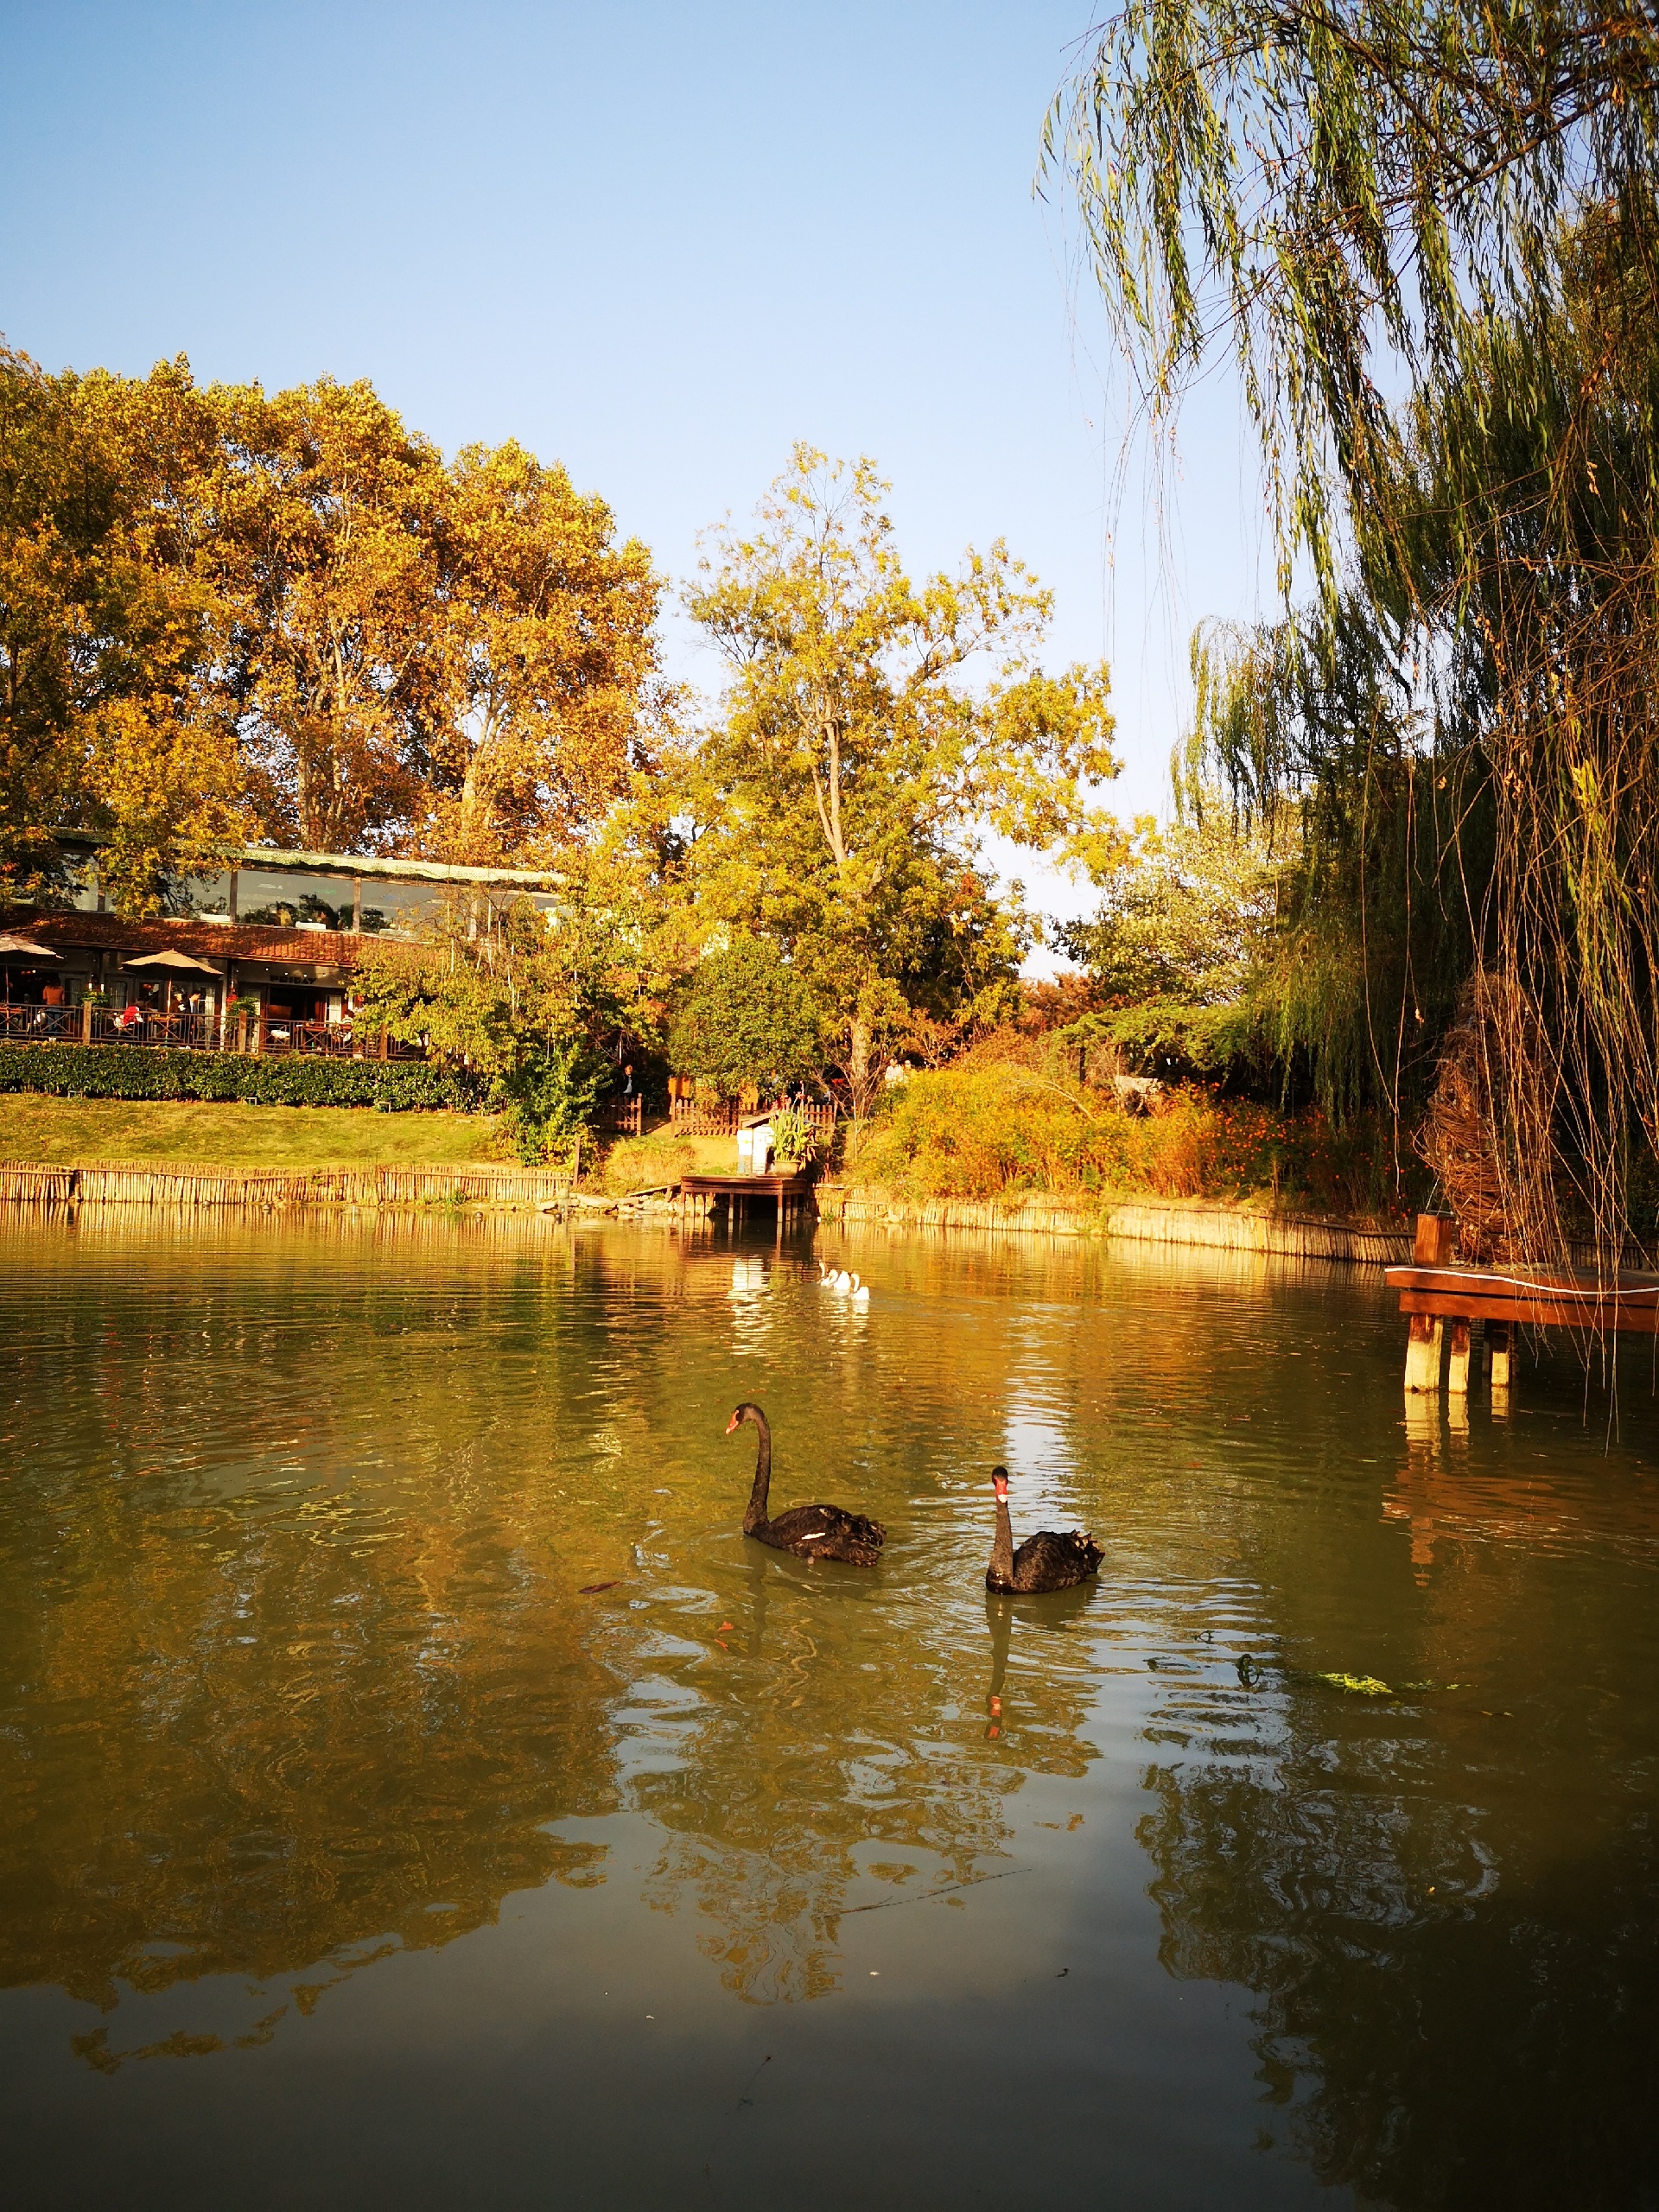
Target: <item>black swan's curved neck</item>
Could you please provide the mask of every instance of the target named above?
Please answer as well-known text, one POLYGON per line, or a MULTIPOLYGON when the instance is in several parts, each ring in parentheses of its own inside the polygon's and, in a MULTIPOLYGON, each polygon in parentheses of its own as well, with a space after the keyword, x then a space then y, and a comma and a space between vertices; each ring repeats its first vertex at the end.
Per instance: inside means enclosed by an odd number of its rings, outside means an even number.
POLYGON ((989 1574, 995 1580, 1005 1582, 1012 1580, 1014 1567, 1014 1549, 1010 1518, 1005 1495, 997 1495, 995 1509, 995 1534, 989 1565, 989 1574))
POLYGON ((742 1408, 742 1419, 755 1427, 758 1432, 757 1459, 753 1488, 742 1525, 744 1534, 749 1535, 766 1524, 771 1468, 771 1446, 769 1426, 765 1414, 758 1406, 747 1405, 742 1408))

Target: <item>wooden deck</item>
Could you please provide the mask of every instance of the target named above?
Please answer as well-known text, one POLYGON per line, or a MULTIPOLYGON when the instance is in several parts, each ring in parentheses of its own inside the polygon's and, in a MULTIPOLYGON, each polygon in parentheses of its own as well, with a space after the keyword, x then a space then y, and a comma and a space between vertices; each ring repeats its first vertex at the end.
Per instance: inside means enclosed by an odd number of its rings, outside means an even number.
POLYGON ((1547 1270, 1515 1273, 1458 1266, 1431 1268, 1409 1265, 1386 1269, 1388 1285, 1399 1291, 1402 1313, 1465 1319, 1500 1320, 1542 1326, 1592 1327, 1659 1334, 1659 1277, 1625 1272, 1601 1283, 1589 1274, 1547 1270))
POLYGON ((763 1198, 771 1203, 793 1204, 810 1198, 814 1186, 814 1177, 804 1170, 795 1174, 688 1175, 682 1179, 681 1188, 684 1194, 734 1198, 740 1199, 763 1198))
POLYGON ((1471 1324, 1483 1324, 1494 1394, 1509 1387, 1515 1325, 1566 1327, 1586 1332, 1616 1331, 1659 1335, 1659 1276, 1625 1271, 1606 1279, 1577 1269, 1489 1268, 1461 1265, 1452 1259, 1457 1224, 1445 1217, 1424 1215, 1418 1218, 1413 1262, 1386 1268, 1385 1281, 1399 1295, 1401 1312, 1410 1318, 1405 1382, 1407 1392, 1432 1392, 1440 1389, 1446 1323, 1452 1323, 1445 1363, 1446 1389, 1453 1395, 1466 1394, 1471 1359, 1471 1324))

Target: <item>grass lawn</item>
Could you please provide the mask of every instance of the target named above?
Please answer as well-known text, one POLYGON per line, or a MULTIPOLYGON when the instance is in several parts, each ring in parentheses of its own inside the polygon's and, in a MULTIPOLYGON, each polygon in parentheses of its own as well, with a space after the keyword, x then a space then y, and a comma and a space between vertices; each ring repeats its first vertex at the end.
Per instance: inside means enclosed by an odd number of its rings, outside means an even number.
POLYGON ((64 1099, 32 1094, 0 1094, 0 1159, 58 1165, 183 1160, 206 1164, 300 1170, 315 1166, 399 1165, 445 1166, 512 1159, 494 1117, 442 1112, 385 1113, 369 1109, 296 1108, 235 1103, 64 1099))
POLYGON ((619 1139, 606 1145, 603 1160, 593 1175, 584 1175, 584 1181, 597 1181, 616 1194, 677 1181, 685 1174, 733 1174, 736 1168, 736 1145, 734 1136, 686 1135, 664 1124, 639 1139, 619 1139))

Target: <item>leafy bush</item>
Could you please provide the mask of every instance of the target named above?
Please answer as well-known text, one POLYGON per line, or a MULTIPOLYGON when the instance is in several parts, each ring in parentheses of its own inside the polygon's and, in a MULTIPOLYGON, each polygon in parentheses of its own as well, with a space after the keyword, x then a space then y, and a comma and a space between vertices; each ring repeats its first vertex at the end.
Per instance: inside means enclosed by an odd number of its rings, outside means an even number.
POLYGON ((486 1104, 485 1084, 475 1077, 423 1064, 265 1056, 136 1047, 54 1045, 0 1046, 0 1090, 86 1098, 234 1101, 285 1106, 373 1107, 385 1111, 478 1110, 486 1104))
POLYGON ((817 1132, 798 1107, 786 1105, 772 1116, 772 1147, 775 1159, 806 1161, 814 1157, 818 1147, 817 1132))
POLYGON ((670 1061, 677 1071, 709 1079, 728 1097, 751 1083, 763 1091, 776 1091, 792 1081, 816 1073, 822 1064, 817 1013, 805 983, 769 944, 747 938, 703 961, 690 979, 670 1039, 670 1061))
POLYGON ((1402 1205, 1379 1124, 1356 1122, 1338 1134, 1320 1114, 1289 1116, 1263 1104, 1225 1101, 1206 1086, 1192 1084, 1166 1093, 1157 1111, 1144 1118, 1126 1114, 1101 1094, 1007 1061, 916 1074, 886 1099, 850 1170, 855 1179, 920 1198, 982 1200, 1037 1191, 1084 1198, 1141 1192, 1167 1197, 1237 1198, 1259 1195, 1332 1211, 1373 1216, 1402 1205))
POLYGON ((613 1071, 607 1060, 577 1038, 545 1045, 525 1043, 515 1061, 494 1077, 493 1092, 505 1109, 507 1129, 521 1161, 531 1165, 569 1158, 613 1071))

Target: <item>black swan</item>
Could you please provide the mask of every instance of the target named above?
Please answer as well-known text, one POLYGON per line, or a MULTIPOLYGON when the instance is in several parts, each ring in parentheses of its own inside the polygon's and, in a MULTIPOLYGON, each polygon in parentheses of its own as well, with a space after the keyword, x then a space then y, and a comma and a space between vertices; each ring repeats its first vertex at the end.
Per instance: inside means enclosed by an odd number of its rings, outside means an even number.
POLYGON ((868 1567, 876 1565, 886 1535, 881 1525, 868 1517, 822 1503, 795 1508, 770 1521, 766 1516, 771 1466, 770 1428, 762 1408, 747 1402, 736 1407, 726 1427, 728 1436, 747 1421, 759 1431, 755 1477, 742 1524, 743 1533, 771 1547, 806 1559, 826 1558, 868 1567))
POLYGON ((986 1577, 987 1590, 997 1593, 1045 1593, 1068 1589, 1096 1575, 1104 1554, 1088 1534, 1039 1530, 1014 1549, 1007 1502, 1008 1477, 1006 1468, 999 1466, 993 1470, 993 1484, 996 1502, 996 1533, 986 1577))

